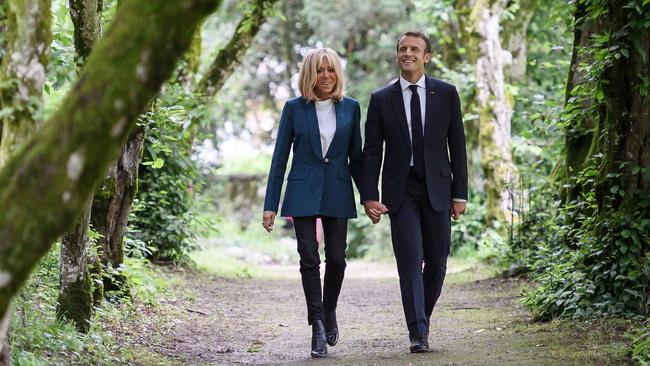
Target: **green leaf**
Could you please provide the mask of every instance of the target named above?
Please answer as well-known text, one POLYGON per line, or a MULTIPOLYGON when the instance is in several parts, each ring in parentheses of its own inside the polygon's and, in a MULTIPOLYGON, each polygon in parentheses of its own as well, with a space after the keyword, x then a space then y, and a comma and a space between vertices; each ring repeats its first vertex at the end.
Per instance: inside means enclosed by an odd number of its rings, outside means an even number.
POLYGON ((162 168, 164 164, 164 160, 163 159, 157 158, 153 163, 152 168, 157 169, 158 169, 162 168))

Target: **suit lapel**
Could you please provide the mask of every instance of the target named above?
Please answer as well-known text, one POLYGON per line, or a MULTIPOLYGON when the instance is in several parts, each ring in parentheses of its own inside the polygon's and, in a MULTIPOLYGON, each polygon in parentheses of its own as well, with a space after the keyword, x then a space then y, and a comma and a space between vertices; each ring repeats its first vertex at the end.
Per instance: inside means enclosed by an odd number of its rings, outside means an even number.
POLYGON ((316 156, 322 159, 322 149, 320 139, 320 134, 317 117, 315 106, 315 102, 311 101, 306 104, 307 119, 310 131, 311 144, 313 148, 314 152, 316 156))
POLYGON ((402 135, 411 150, 410 135, 408 129, 408 124, 405 112, 405 108, 404 103, 403 96, 399 79, 393 84, 393 87, 391 93, 393 104, 395 111, 397 117, 398 127, 402 134, 402 135))
POLYGON ((426 140, 430 140, 435 129, 435 123, 434 116, 438 115, 439 107, 439 98, 436 97, 436 84, 434 79, 427 76, 425 80, 426 86, 426 103, 425 118, 424 135, 426 140))

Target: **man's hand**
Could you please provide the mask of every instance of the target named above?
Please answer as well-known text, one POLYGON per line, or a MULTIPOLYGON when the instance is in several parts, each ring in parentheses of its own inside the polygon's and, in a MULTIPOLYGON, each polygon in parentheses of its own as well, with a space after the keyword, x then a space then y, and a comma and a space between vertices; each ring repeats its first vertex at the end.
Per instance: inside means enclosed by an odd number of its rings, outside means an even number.
POLYGON ((262 223, 265 230, 270 233, 273 229, 274 221, 276 214, 276 212, 270 211, 264 211, 263 214, 263 221, 262 223))
POLYGON ((387 213, 388 211, 387 207, 378 201, 365 201, 364 204, 364 208, 366 215, 372 220, 373 224, 377 224, 380 220, 381 215, 387 213))
POLYGON ((466 206, 466 202, 460 202, 452 201, 450 212, 451 217, 455 220, 457 220, 461 215, 465 213, 466 206))

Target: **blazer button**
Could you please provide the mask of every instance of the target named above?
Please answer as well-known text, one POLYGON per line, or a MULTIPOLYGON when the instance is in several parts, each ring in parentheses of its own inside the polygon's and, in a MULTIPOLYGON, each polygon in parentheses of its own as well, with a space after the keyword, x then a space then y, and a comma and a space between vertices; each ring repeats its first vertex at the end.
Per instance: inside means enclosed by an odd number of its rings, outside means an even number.
POLYGON ((325 163, 329 163, 330 159, 329 161, 329 158, 325 158, 324 161, 325 163))

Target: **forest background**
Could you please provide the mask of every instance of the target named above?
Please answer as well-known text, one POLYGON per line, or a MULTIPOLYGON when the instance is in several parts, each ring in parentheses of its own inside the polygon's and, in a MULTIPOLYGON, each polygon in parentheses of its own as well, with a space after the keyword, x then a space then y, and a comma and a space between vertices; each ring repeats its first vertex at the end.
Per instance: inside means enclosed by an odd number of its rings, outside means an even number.
MULTIPOLYGON (((629 360, 647 365, 650 345, 647 323, 650 304, 650 105, 649 101, 650 1, 465 0, 320 2, 305 0, 194 2, 192 18, 198 29, 174 19, 183 12, 159 1, 143 7, 136 1, 35 1, 1 0, 0 5, 0 115, 2 130, 0 153, 0 297, 2 354, 16 364, 37 364, 74 354, 79 363, 112 359, 99 322, 119 309, 110 304, 141 301, 155 306, 157 293, 168 285, 155 276, 164 264, 242 278, 255 278, 261 265, 296 263, 290 221, 270 235, 263 234, 260 219, 266 179, 281 107, 297 93, 297 73, 303 55, 313 47, 332 47, 343 57, 348 95, 360 101, 363 117, 371 91, 396 80, 395 41, 404 30, 423 30, 433 41, 433 56, 426 73, 455 84, 461 95, 470 167, 470 195, 467 214, 452 227, 452 256, 473 263, 488 263, 496 274, 527 277, 533 285, 521 298, 537 321, 615 317, 631 321, 629 360), (125 64, 108 63, 118 50, 131 56, 125 64), (107 91, 102 102, 95 104, 98 89, 107 91), (154 19, 144 25, 134 13, 154 19), (51 155, 50 165, 36 163, 51 155)), ((393 256, 387 220, 374 227, 359 208, 359 219, 350 221, 348 258, 380 262, 393 256)))

